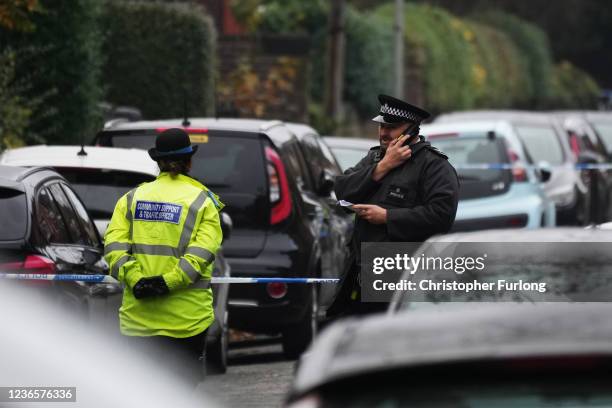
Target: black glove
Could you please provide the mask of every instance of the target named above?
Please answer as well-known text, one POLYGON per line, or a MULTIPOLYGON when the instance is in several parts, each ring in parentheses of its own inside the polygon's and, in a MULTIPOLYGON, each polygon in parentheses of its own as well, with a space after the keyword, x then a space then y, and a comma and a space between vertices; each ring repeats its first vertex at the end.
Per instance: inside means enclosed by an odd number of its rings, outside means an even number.
POLYGON ((152 277, 142 278, 134 285, 133 289, 133 293, 136 299, 140 299, 157 296, 161 296, 169 293, 169 289, 164 280, 162 276, 154 276, 152 277))

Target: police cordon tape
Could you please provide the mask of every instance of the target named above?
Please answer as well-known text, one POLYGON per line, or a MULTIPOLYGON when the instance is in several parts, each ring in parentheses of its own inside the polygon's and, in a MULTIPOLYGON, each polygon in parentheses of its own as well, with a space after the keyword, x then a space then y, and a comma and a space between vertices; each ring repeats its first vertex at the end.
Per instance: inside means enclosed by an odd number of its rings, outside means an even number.
MULTIPOLYGON (((120 284, 116 279, 109 275, 73 275, 53 274, 19 274, 9 273, 11 274, 0 273, 0 278, 16 280, 54 281, 73 281, 97 283, 105 283, 120 284)), ((270 283, 300 283, 304 284, 327 283, 337 283, 340 279, 330 278, 267 278, 245 277, 211 277, 211 284, 225 284, 270 283)))
MULTIPOLYGON (((527 169, 542 169, 543 166, 531 165, 525 165, 514 163, 484 163, 482 164, 463 164, 453 165, 456 169, 467 170, 510 170, 514 168, 527 169)), ((577 170, 608 170, 612 169, 612 163, 610 164, 575 164, 573 167, 577 170)), ((551 166, 548 168, 552 169, 560 167, 569 167, 567 166, 551 166)))

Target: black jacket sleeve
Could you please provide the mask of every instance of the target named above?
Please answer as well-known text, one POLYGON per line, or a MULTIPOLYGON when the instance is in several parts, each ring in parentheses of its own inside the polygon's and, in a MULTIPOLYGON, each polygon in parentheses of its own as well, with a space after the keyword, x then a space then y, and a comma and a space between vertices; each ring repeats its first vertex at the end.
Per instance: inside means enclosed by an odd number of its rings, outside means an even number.
POLYGON ((356 166, 348 169, 341 175, 336 178, 334 190, 337 198, 357 204, 362 203, 373 193, 375 189, 379 187, 380 183, 372 179, 372 175, 376 165, 372 159, 372 151, 367 156, 362 159, 356 166))
POLYGON ((446 159, 437 159, 428 163, 422 172, 423 182, 423 205, 412 208, 387 209, 387 232, 392 241, 418 241, 434 235, 448 232, 453 224, 457 210, 459 190, 459 183, 455 170, 446 159))

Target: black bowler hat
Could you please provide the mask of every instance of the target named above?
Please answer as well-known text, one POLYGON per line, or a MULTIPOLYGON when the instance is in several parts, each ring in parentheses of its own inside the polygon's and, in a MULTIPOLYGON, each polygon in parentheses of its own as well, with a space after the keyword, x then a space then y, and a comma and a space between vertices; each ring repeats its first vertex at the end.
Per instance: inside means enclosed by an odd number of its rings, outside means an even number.
POLYGON ((149 155, 153 160, 157 161, 161 159, 174 159, 178 158, 189 157, 196 153, 199 145, 192 145, 188 134, 184 130, 177 128, 172 128, 163 131, 156 137, 156 147, 148 150, 149 155))
POLYGON ((419 123, 423 120, 431 116, 429 112, 398 99, 391 96, 381 94, 377 97, 381 105, 379 115, 372 119, 374 121, 379 123, 388 124, 404 123, 408 122, 415 123, 419 123))

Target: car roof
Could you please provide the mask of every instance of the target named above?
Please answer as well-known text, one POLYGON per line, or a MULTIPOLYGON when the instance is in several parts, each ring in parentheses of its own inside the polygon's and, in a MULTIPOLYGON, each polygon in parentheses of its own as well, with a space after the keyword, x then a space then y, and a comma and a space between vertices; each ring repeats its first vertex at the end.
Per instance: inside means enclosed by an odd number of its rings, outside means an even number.
POLYGON ((543 113, 529 111, 511 110, 476 110, 472 111, 460 111, 442 114, 442 115, 437 116, 433 123, 445 123, 469 120, 481 120, 504 121, 525 123, 538 124, 550 124, 552 119, 548 113, 543 113))
POLYGON ((379 315, 364 319, 350 319, 331 326, 319 336, 302 360, 295 379, 292 394, 300 394, 334 381, 381 371, 458 363, 464 363, 532 357, 545 357, 589 355, 599 354, 612 356, 612 304, 604 303, 555 303, 524 304, 508 303, 484 303, 474 307, 462 306, 440 310, 428 309, 408 311, 392 315, 379 315))
POLYGON ((301 137, 308 134, 314 134, 318 135, 318 133, 315 129, 310 126, 306 124, 301 123, 285 122, 285 124, 289 130, 295 134, 296 136, 301 137))
POLYGON ((126 171, 157 176, 159 169, 156 163, 149 156, 145 150, 130 148, 115 148, 91 146, 83 147, 87 155, 77 155, 81 150, 81 146, 55 146, 40 145, 6 150, 0 158, 0 163, 22 166, 41 166, 87 168, 126 171))
POLYGON ((556 228, 522 229, 499 229, 457 233, 435 236, 425 242, 612 242, 612 230, 587 229, 576 227, 558 227, 556 228))
POLYGON ((345 137, 329 136, 325 136, 324 141, 332 148, 343 148, 359 150, 368 150, 371 148, 379 145, 379 141, 377 139, 369 138, 345 137))
POLYGON ((28 168, 13 166, 9 166, 0 164, 0 182, 5 181, 17 182, 22 180, 27 174, 31 172, 28 168))
MULTIPOLYGON (((451 134, 459 132, 470 132, 481 133, 484 138, 489 131, 495 131, 504 120, 471 120, 457 122, 446 122, 421 125, 420 133, 424 136, 451 134)), ((512 135, 505 132, 498 135, 504 137, 512 137, 512 135)))
MULTIPOLYGON (((276 120, 242 119, 234 118, 189 118, 190 125, 187 127, 194 128, 199 128, 219 130, 228 130, 252 132, 262 132, 272 127, 276 126, 283 125, 283 122, 276 120)), ((133 130, 165 128, 175 127, 182 128, 184 119, 172 119, 149 121, 145 121, 125 122, 119 123, 109 128, 105 128, 103 131, 133 130)))

